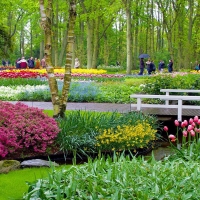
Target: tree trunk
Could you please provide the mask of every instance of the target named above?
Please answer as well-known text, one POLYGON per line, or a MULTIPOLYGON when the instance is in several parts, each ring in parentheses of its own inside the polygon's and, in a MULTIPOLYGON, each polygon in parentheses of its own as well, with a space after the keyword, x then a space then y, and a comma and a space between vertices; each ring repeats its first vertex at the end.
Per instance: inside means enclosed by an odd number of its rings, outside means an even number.
POLYGON ((93 44, 94 42, 93 48, 92 63, 92 68, 95 69, 97 68, 97 59, 98 55, 99 41, 99 24, 100 20, 99 18, 101 17, 98 17, 95 21, 94 25, 95 23, 94 37, 93 44))
POLYGON ((60 67, 61 66, 63 65, 63 61, 65 57, 67 42, 67 32, 68 32, 67 28, 62 32, 64 32, 63 35, 62 43, 61 50, 58 63, 60 67))
MULTIPOLYGON (((54 114, 53 115, 54 118, 62 117, 63 118, 65 116, 66 106, 68 95, 71 79, 71 72, 72 56, 74 41, 74 28, 76 16, 75 6, 76 6, 75 0, 70 0, 69 4, 69 17, 68 30, 67 34, 68 36, 66 52, 67 52, 66 58, 65 71, 64 78, 64 82, 62 90, 62 94, 63 95, 59 96, 57 82, 54 73, 54 69, 52 65, 51 58, 51 44, 52 34, 51 36, 52 31, 51 28, 52 28, 51 24, 52 6, 52 0, 49 0, 48 3, 47 8, 45 13, 44 0, 40 0, 41 25, 41 26, 44 30, 45 34, 45 53, 46 67, 51 95, 51 96, 53 107, 54 114)), ((67 0, 65 1, 68 2, 67 0)))
POLYGON ((127 22, 127 63, 126 74, 131 74, 132 64, 132 59, 133 55, 132 48, 132 43, 133 43, 131 30, 132 26, 131 21, 131 0, 126 0, 125 3, 126 14, 127 22))
POLYGON ((91 26, 91 24, 89 21, 87 24, 87 69, 91 69, 92 67, 92 45, 93 47, 92 42, 93 34, 93 30, 91 26))

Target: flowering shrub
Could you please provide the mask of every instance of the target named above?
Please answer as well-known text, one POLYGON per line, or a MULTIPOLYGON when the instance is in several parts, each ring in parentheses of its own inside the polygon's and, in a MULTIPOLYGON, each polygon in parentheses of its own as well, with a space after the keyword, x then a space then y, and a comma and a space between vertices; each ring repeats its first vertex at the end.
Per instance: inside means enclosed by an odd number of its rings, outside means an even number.
POLYGON ((53 143, 59 132, 59 129, 57 123, 54 119, 49 117, 45 114, 40 109, 36 108, 31 108, 21 103, 14 105, 10 103, 0 101, 0 157, 5 157, 8 153, 19 152, 25 154, 31 153, 35 152, 44 153, 49 145, 53 143))
MULTIPOLYGON (((175 120, 174 123, 177 128, 177 131, 175 135, 173 134, 168 135, 169 140, 172 148, 176 150, 178 153, 178 155, 180 155, 186 159, 188 160, 191 159, 195 160, 200 158, 199 156, 200 142, 200 120, 197 115, 193 118, 190 118, 187 122, 187 119, 180 123, 178 120, 175 120), (181 133, 181 138, 179 137, 179 133, 181 133)), ((165 130, 168 134, 168 127, 166 126, 164 126, 164 132, 165 130)))
POLYGON ((147 147, 150 142, 156 139, 155 133, 158 131, 152 128, 150 124, 146 121, 142 123, 138 121, 137 123, 136 121, 136 125, 121 125, 123 126, 118 125, 116 129, 112 128, 107 129, 103 130, 101 134, 96 137, 97 141, 97 147, 102 150, 118 150, 135 149, 147 147))

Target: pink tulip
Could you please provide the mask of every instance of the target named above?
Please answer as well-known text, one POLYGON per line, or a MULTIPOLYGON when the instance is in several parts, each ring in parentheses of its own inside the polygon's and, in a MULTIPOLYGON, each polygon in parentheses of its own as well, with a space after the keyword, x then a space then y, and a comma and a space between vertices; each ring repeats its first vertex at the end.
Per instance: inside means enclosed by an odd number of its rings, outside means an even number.
POLYGON ((186 120, 183 121, 183 122, 185 125, 186 127, 188 125, 188 121, 186 120))
POLYGON ((175 125, 175 126, 179 126, 179 121, 177 120, 174 121, 175 125))
POLYGON ((168 132, 168 127, 166 126, 164 126, 163 130, 167 132, 168 132))
POLYGON ((191 130, 190 133, 193 138, 195 135, 195 134, 194 130, 191 130))
POLYGON ((195 116, 194 118, 194 122, 197 123, 199 119, 198 120, 198 116, 195 116))
POLYGON ((197 129, 196 127, 195 132, 200 133, 200 129, 198 127, 197 129))
POLYGON ((194 129, 195 128, 191 125, 189 125, 187 130, 190 132, 190 131, 194 129))
POLYGON ((199 126, 200 124, 200 118, 197 123, 199 126))
POLYGON ((194 128, 196 126, 195 122, 194 122, 191 124, 194 128))
POLYGON ((176 141, 176 137, 173 135, 171 134, 167 137, 172 141, 170 142, 175 142, 176 141))
POLYGON ((189 124, 192 124, 193 123, 193 119, 191 117, 189 120, 189 124))
POLYGON ((184 122, 182 122, 181 125, 182 128, 186 127, 187 125, 186 126, 184 122))
POLYGON ((185 130, 183 132, 183 136, 186 137, 187 137, 188 132, 185 130))

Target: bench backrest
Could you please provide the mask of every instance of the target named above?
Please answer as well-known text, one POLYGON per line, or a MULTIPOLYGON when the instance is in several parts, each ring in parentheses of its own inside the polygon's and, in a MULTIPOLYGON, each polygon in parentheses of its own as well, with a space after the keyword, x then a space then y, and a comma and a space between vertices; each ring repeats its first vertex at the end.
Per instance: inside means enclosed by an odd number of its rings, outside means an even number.
POLYGON ((180 92, 185 93, 200 93, 200 90, 186 89, 160 89, 160 92, 179 92, 182 93, 180 92))

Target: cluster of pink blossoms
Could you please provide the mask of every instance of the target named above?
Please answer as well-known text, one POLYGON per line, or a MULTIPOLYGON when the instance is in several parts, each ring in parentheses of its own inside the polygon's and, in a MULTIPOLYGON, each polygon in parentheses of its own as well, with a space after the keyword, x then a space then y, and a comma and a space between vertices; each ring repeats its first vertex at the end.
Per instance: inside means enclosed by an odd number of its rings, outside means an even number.
MULTIPOLYGON (((200 127, 199 129, 200 122, 200 118, 199 120, 198 116, 193 117, 195 118, 190 118, 189 121, 185 120, 182 122, 181 123, 177 120, 174 121, 175 126, 177 126, 177 127, 181 126, 182 130, 183 137, 187 137, 189 133, 192 137, 195 137, 196 133, 200 133, 200 127)), ((167 137, 172 141, 170 142, 175 142, 176 140, 176 136, 172 134, 171 134, 167 137)), ((163 127, 164 131, 168 132, 168 127, 166 126, 163 127)))

